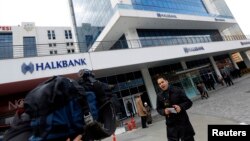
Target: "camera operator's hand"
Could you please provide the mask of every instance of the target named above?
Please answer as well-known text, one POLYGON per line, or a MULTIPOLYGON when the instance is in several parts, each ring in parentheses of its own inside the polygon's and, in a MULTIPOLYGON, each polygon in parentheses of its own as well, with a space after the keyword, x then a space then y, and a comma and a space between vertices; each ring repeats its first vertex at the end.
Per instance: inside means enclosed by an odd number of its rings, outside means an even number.
MULTIPOLYGON (((82 139, 82 135, 78 135, 73 141, 84 141, 80 139, 82 139)), ((69 137, 66 141, 71 141, 69 137)))

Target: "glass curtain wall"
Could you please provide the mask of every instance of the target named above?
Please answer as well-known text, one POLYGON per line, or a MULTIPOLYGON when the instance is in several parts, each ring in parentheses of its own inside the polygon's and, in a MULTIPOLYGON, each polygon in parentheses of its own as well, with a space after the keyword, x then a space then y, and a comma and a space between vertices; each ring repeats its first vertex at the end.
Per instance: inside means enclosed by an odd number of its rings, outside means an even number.
POLYGON ((222 74, 227 74, 231 75, 232 78, 236 77, 234 75, 234 73, 235 69, 233 64, 230 58, 229 54, 222 54, 224 55, 214 56, 214 59, 218 68, 222 74))
POLYGON ((187 14, 198 15, 207 16, 208 14, 208 13, 202 1, 203 0, 131 0, 134 8, 140 10, 156 11, 161 12, 167 12, 174 13, 187 14))
POLYGON ((154 86, 155 89, 157 93, 161 91, 160 90, 156 81, 155 80, 155 76, 158 74, 165 74, 170 84, 171 85, 176 86, 183 89, 188 97, 191 98, 196 96, 197 95, 197 91, 193 82, 192 76, 193 77, 195 76, 187 75, 186 73, 182 74, 175 74, 178 72, 183 71, 183 69, 180 63, 174 63, 176 64, 172 64, 158 67, 150 68, 149 70, 154 86))
POLYGON ((218 30, 204 30, 200 29, 194 30, 187 30, 189 29, 184 30, 174 29, 175 30, 165 29, 137 29, 138 35, 140 39, 142 47, 158 46, 165 45, 169 45, 188 44, 202 43, 206 42, 223 41, 223 39, 218 30))
POLYGON ((99 81, 106 83, 110 85, 114 85, 115 86, 112 90, 119 102, 117 107, 119 107, 117 110, 117 114, 119 115, 118 119, 120 119, 127 118, 129 115, 130 117, 128 110, 126 106, 126 103, 128 100, 132 102, 133 106, 133 110, 135 114, 136 112, 136 108, 134 98, 135 94, 141 94, 142 100, 143 102, 147 102, 151 107, 151 105, 146 89, 142 76, 141 72, 139 71, 135 71, 137 72, 132 72, 124 74, 115 75, 106 77, 98 78, 99 81))
POLYGON ((86 52, 102 31, 110 19, 114 12, 110 2, 110 0, 72 0, 73 10, 75 18, 76 26, 77 37, 79 42, 79 47, 81 52, 86 52))
MULTIPOLYGON (((213 83, 214 84, 218 82, 218 78, 211 64, 209 59, 208 58, 196 60, 191 61, 187 61, 186 64, 189 69, 198 67, 203 67, 201 68, 198 70, 199 74, 200 81, 203 81, 205 85, 208 90, 212 90, 212 86, 209 84, 213 83), (201 66, 206 66, 204 67, 201 66)), ((197 82, 196 80, 195 83, 197 82)))
MULTIPOLYGON (((155 75, 158 74, 165 74, 167 77, 171 85, 179 87, 183 89, 188 97, 191 98, 195 97, 198 93, 199 94, 198 90, 196 88, 196 83, 201 81, 203 80, 202 76, 200 72, 201 70, 196 69, 198 70, 189 71, 183 70, 183 69, 180 63, 175 63, 177 64, 171 64, 169 65, 152 68, 149 69, 150 74, 153 81, 154 86, 157 93, 160 91, 158 85, 154 79, 155 75)), ((206 62, 204 62, 201 64, 205 63, 206 65, 206 62)))
POLYGON ((0 59, 4 59, 13 58, 13 38, 12 33, 0 33, 0 59))
POLYGON ((215 6, 217 11, 218 11, 219 15, 223 15, 227 18, 228 16, 229 18, 233 17, 233 16, 227 5, 224 0, 210 0, 211 3, 215 6))

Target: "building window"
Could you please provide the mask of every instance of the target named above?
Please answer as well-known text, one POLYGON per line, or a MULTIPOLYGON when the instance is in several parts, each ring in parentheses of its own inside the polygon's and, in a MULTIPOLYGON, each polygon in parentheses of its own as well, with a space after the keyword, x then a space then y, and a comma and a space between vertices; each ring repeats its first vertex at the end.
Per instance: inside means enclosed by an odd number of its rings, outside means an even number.
POLYGON ((56 39, 55 32, 56 31, 52 30, 52 37, 54 41, 56 39))
POLYGON ((73 49, 67 49, 67 53, 70 54, 70 53, 74 53, 76 51, 73 49))
POLYGON ((47 32, 48 39, 51 40, 52 36, 51 38, 51 31, 49 29, 47 32))
POLYGON ((72 39, 72 34, 71 30, 68 30, 69 35, 69 39, 72 39))
POLYGON ((54 41, 56 39, 55 32, 54 30, 47 30, 47 35, 49 40, 53 39, 54 41))
POLYGON ((75 44, 72 42, 66 42, 66 46, 73 46, 75 44))
POLYGON ((70 38, 68 36, 68 32, 69 31, 65 30, 65 39, 66 39, 70 38))
POLYGON ((49 43, 49 47, 56 47, 58 45, 55 43, 49 43))
POLYGON ((132 0, 132 4, 134 8, 135 9, 152 11, 163 12, 179 13, 183 14, 200 15, 208 15, 208 13, 204 5, 202 0, 163 0, 132 0))
POLYGON ((57 50, 50 50, 50 55, 57 54, 57 50))
MULTIPOLYGON (((115 75, 106 77, 98 78, 98 80, 105 83, 114 85, 115 86, 112 90, 112 91, 120 102, 121 105, 124 105, 123 102, 124 97, 131 97, 131 98, 135 96, 135 94, 141 93, 142 100, 151 104, 147 93, 145 85, 143 80, 142 75, 140 71, 136 71, 138 72, 132 72, 124 74, 115 75)), ((121 110, 122 113, 120 118, 122 118, 126 116, 126 109, 121 110)), ((126 107, 122 107, 120 108, 124 108, 126 107)))
POLYGON ((12 33, 0 33, 0 59, 14 58, 13 57, 13 38, 12 33))
POLYGON ((180 29, 170 30, 172 29, 167 30, 161 29, 163 30, 153 29, 138 29, 138 35, 140 38, 141 43, 142 47, 156 46, 165 45, 170 45, 187 44, 202 43, 206 42, 223 41, 222 37, 217 35, 220 33, 219 32, 218 30, 194 30, 184 29, 178 30, 180 29))
POLYGON ((65 39, 72 39, 72 34, 71 30, 67 30, 63 31, 65 32, 65 39))
POLYGON ((32 57, 37 56, 37 52, 36 41, 35 37, 23 37, 24 54, 24 57, 32 57))

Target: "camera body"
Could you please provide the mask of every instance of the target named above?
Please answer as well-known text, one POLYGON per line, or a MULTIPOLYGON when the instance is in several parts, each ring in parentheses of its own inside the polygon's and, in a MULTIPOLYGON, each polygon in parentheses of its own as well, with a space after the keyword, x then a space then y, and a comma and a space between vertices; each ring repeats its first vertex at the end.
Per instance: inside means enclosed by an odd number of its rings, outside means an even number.
POLYGON ((91 70, 87 69, 82 69, 78 72, 78 76, 85 82, 93 83, 96 82, 95 75, 91 70))

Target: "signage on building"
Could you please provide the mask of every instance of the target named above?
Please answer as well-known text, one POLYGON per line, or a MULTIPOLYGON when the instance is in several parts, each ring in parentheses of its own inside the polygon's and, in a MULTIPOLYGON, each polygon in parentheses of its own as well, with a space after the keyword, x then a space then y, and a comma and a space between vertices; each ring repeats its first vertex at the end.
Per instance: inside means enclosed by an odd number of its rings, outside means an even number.
POLYGON ((177 16, 173 14, 159 13, 157 13, 157 17, 164 18, 177 18, 177 16))
POLYGON ((243 60, 240 55, 239 53, 235 53, 231 55, 233 60, 237 63, 238 62, 244 61, 243 60))
POLYGON ((0 31, 11 31, 11 26, 0 26, 0 31))
POLYGON ((185 53, 194 52, 205 50, 203 46, 198 46, 200 47, 185 47, 183 48, 185 53))
POLYGON ((243 45, 249 45, 250 43, 250 41, 246 41, 244 42, 240 42, 242 46, 243 45))
POLYGON ((217 18, 215 18, 215 21, 225 21, 225 19, 217 18))
POLYGON ((23 74, 26 74, 28 72, 32 73, 31 74, 36 71, 44 71, 48 70, 64 68, 68 68, 78 66, 82 66, 87 65, 85 59, 86 58, 77 59, 63 60, 54 61, 48 62, 32 63, 33 62, 26 63, 24 62, 21 66, 21 70, 23 74))
POLYGON ((25 22, 27 23, 22 23, 23 26, 26 31, 31 31, 35 28, 35 24, 31 22, 32 23, 29 22, 25 22))
POLYGON ((20 94, 22 95, 16 95, 5 97, 3 97, 0 101, 0 115, 5 114, 7 114, 13 112, 19 107, 22 105, 24 99, 22 98, 26 95, 20 94))

